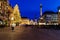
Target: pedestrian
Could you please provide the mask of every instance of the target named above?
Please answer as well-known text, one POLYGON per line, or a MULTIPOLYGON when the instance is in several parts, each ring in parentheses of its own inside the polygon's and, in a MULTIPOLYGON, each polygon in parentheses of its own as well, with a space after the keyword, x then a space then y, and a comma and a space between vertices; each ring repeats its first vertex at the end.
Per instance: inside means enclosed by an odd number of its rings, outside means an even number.
POLYGON ((16 25, 17 24, 13 23, 11 25, 12 31, 14 31, 14 29, 16 25))

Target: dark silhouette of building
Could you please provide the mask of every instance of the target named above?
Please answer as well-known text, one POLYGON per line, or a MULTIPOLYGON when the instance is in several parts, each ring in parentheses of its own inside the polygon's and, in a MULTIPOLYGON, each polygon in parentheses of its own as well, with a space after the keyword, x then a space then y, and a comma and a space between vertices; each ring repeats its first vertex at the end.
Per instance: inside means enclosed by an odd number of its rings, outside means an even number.
POLYGON ((53 24, 58 24, 58 14, 52 11, 46 11, 43 13, 43 17, 46 23, 53 24))

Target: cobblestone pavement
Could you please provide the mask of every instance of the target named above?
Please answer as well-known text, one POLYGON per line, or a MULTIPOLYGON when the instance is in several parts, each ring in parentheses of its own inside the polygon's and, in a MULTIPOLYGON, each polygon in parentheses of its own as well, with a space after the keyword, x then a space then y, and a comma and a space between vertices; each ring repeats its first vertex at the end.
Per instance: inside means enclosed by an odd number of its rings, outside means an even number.
POLYGON ((20 27, 22 26, 18 27, 19 26, 15 27, 14 33, 13 31, 12 33, 11 27, 8 27, 0 29, 0 40, 60 40, 60 30, 48 29, 41 29, 37 28, 25 27, 20 27))

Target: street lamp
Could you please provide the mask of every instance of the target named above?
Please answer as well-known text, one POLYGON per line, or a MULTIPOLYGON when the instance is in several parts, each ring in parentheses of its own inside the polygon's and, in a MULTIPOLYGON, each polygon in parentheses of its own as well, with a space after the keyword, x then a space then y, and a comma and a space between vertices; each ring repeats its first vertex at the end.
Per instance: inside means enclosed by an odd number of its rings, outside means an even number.
POLYGON ((60 8, 59 11, 60 13, 60 8))
POLYGON ((12 17, 11 20, 14 20, 14 17, 12 17))
POLYGON ((14 22, 14 17, 11 17, 11 25, 15 24, 14 23, 13 20, 14 22))

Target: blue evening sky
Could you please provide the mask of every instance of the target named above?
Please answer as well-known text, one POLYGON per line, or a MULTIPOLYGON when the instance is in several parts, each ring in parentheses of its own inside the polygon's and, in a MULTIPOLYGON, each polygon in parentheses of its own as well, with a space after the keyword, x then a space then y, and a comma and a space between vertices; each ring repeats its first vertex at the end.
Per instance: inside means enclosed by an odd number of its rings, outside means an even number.
POLYGON ((59 5, 60 7, 60 0, 9 0, 11 6, 14 7, 16 3, 17 4, 18 4, 20 12, 22 17, 27 17, 31 19, 38 18, 39 18, 40 14, 40 2, 43 6, 43 12, 44 12, 48 10, 54 11, 54 12, 58 11, 57 8, 59 5))

